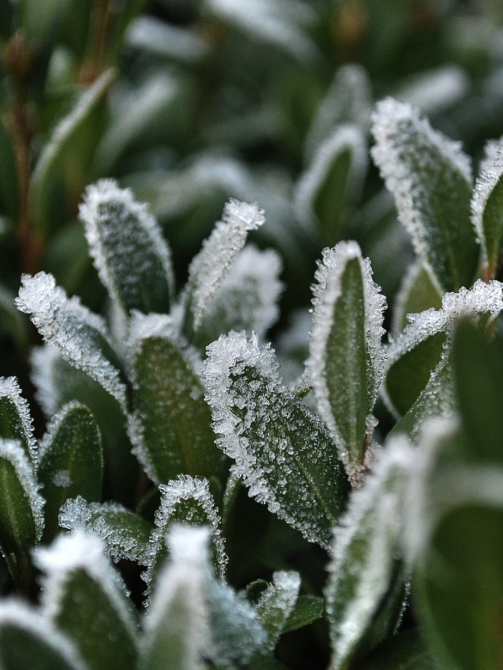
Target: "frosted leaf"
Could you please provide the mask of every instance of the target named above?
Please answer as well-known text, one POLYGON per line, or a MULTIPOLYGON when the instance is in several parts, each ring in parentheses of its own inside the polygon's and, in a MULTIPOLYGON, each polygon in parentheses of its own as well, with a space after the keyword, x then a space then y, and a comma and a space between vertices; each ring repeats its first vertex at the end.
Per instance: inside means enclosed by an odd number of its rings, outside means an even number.
POLYGON ((84 371, 114 397, 126 409, 126 388, 121 379, 118 362, 111 345, 104 321, 81 304, 77 297, 68 298, 62 288, 57 287, 53 276, 44 272, 39 272, 36 276, 23 275, 16 306, 23 312, 29 314, 32 321, 46 342, 56 345, 64 359, 75 367, 84 371))
POLYGON ((176 479, 171 481, 166 485, 160 485, 161 502, 154 519, 155 527, 150 536, 148 549, 147 570, 142 576, 148 586, 147 596, 152 593, 153 580, 160 567, 167 557, 167 551, 165 543, 166 534, 173 523, 182 523, 194 526, 209 526, 212 550, 219 580, 224 578, 228 558, 225 552, 225 545, 221 529, 221 521, 213 497, 210 492, 208 479, 194 478, 187 475, 181 475, 176 479))
POLYGON ((59 350, 55 345, 46 345, 34 347, 31 353, 30 361, 32 373, 31 378, 32 382, 36 389, 35 397, 43 411, 46 418, 50 418, 57 410, 60 404, 59 400, 58 387, 53 377, 54 367, 54 363, 60 356, 59 350))
POLYGON ((406 438, 398 439, 390 442, 380 453, 371 475, 367 477, 362 488, 352 493, 347 511, 334 530, 334 537, 329 568, 329 579, 325 592, 333 654, 332 663, 335 670, 344 668, 369 626, 390 586, 396 559, 399 554, 399 545, 403 524, 402 513, 404 495, 410 471, 414 463, 415 453, 406 438))
POLYGON ((113 568, 104 553, 104 544, 101 539, 77 528, 72 535, 61 535, 48 547, 39 547, 33 554, 34 562, 44 574, 42 581, 42 610, 49 621, 58 621, 65 606, 65 598, 68 586, 76 573, 81 572, 98 585, 100 589, 106 596, 131 639, 136 643, 137 637, 137 628, 131 610, 127 605, 126 588, 119 573, 113 568))
POLYGON ((196 31, 178 27, 149 16, 139 16, 131 23, 126 32, 125 39, 128 46, 148 52, 153 55, 191 63, 198 62, 208 54, 208 44, 196 31))
POLYGON ((72 532, 81 529, 92 535, 99 537, 104 543, 104 549, 108 556, 115 562, 124 559, 137 562, 145 566, 148 562, 148 543, 151 525, 146 521, 123 506, 115 502, 97 503, 89 503, 80 496, 70 498, 60 507, 59 522, 60 527, 72 532))
POLYGON ((280 257, 274 250, 260 251, 252 245, 248 245, 242 250, 218 289, 203 318, 194 342, 201 346, 206 345, 218 338, 220 334, 225 334, 232 330, 254 330, 259 338, 263 337, 270 326, 277 320, 279 313, 277 302, 283 286, 278 278, 282 268, 280 257))
MULTIPOLYGON (((36 610, 20 602, 12 600, 4 601, 0 605, 0 635, 1 647, 8 653, 8 648, 2 639, 2 628, 6 627, 10 629, 16 628, 26 632, 31 637, 41 642, 40 653, 43 661, 45 648, 50 650, 50 656, 57 656, 52 660, 63 661, 69 670, 88 670, 74 642, 55 627, 43 616, 36 610)), ((3 668, 2 653, 0 650, 0 663, 3 668)))
POLYGON ((210 11, 242 29, 254 37, 266 42, 270 42, 281 47, 301 60, 311 59, 316 53, 316 48, 309 38, 301 28, 301 24, 311 21, 313 14, 307 5, 297 0, 239 0, 204 0, 210 11))
POLYGON ((471 204, 472 220, 477 236, 482 248, 482 261, 491 277, 495 275, 497 265, 499 260, 502 234, 502 226, 501 222, 503 209, 501 192, 503 171, 503 140, 496 141, 489 141, 485 148, 485 156, 480 166, 471 204))
POLYGON ((150 214, 146 206, 135 201, 130 189, 120 189, 114 180, 105 179, 87 187, 84 200, 79 209, 80 220, 85 224, 85 231, 91 255, 102 282, 106 287, 111 297, 119 303, 127 314, 134 308, 144 312, 168 312, 174 279, 169 248, 154 217, 150 214))
POLYGON ((257 604, 257 610, 263 626, 267 632, 267 648, 271 651, 273 651, 289 617, 293 611, 298 598, 301 583, 300 576, 297 572, 276 571, 273 575, 273 581, 262 594, 257 604))
MULTIPOLYGON (((369 259, 363 260, 359 246, 354 242, 342 242, 332 249, 325 249, 315 277, 317 284, 313 287, 314 297, 313 325, 310 342, 310 356, 305 366, 317 400, 319 412, 338 446, 339 452, 348 472, 366 466, 359 453, 363 447, 365 436, 365 422, 372 411, 383 376, 386 357, 381 341, 384 331, 382 327, 385 299, 372 278, 372 272, 369 259), (358 333, 351 329, 351 340, 348 344, 349 350, 343 353, 335 351, 331 342, 339 328, 346 328, 344 323, 337 323, 337 309, 343 298, 343 281, 350 263, 357 260, 363 290, 362 323, 357 325, 363 332, 358 333), (334 366, 344 373, 347 382, 346 393, 358 393, 354 400, 348 397, 344 404, 340 404, 344 397, 340 388, 333 390, 329 377, 334 377, 334 366), (356 423, 356 413, 361 414, 361 434, 352 438, 356 423), (364 362, 355 358, 359 351, 358 343, 364 338, 364 362), (346 418, 351 422, 350 433, 345 429, 346 418), (360 387, 363 373, 366 391, 360 387)), ((358 480, 358 474, 355 470, 355 484, 358 480)), ((354 304, 352 314, 357 312, 354 304)), ((344 311, 339 318, 344 319, 344 311)))
POLYGON ((306 171, 300 176, 295 192, 295 210, 304 225, 311 226, 317 223, 325 228, 335 227, 339 218, 343 216, 345 208, 358 197, 368 164, 366 141, 360 129, 350 124, 336 127, 317 149, 306 171), (345 169, 345 173, 341 175, 340 168, 337 172, 337 182, 331 181, 331 171, 341 160, 345 161, 345 155, 349 155, 349 164, 345 169), (326 196, 331 205, 330 210, 325 208, 317 212, 317 202, 323 191, 330 188, 330 193, 326 196), (340 193, 337 202, 340 211, 335 211, 333 206, 334 192, 336 188, 340 193))
POLYGON ((370 83, 368 75, 364 68, 356 64, 349 64, 338 69, 329 89, 314 118, 306 140, 306 154, 309 162, 318 148, 331 133, 335 127, 343 124, 354 123, 361 129, 363 133, 367 133, 370 123, 371 101, 370 83))
POLYGON ((145 632, 142 642, 142 652, 138 666, 139 670, 154 670, 159 667, 182 668, 186 670, 204 670, 208 665, 202 660, 209 647, 209 627, 205 585, 208 578, 206 561, 209 532, 207 528, 191 528, 176 526, 171 529, 169 538, 171 561, 163 569, 159 577, 151 606, 145 618, 145 632))
POLYGON ((20 441, 33 462, 36 464, 38 460, 38 446, 33 434, 33 424, 28 403, 21 395, 21 390, 15 377, 0 377, 0 403, 1 437, 5 439, 16 439, 20 441))
POLYGON ((269 346, 259 348, 257 338, 253 334, 249 340, 244 333, 232 333, 207 347, 208 358, 203 366, 207 401, 211 407, 215 432, 219 435, 218 444, 225 453, 236 461, 233 467, 236 475, 242 477, 250 496, 267 505, 269 510, 303 533, 305 538, 327 546, 331 527, 340 512, 347 490, 347 482, 336 453, 336 448, 324 427, 281 382, 278 371, 278 363, 269 346))
POLYGON ((373 158, 380 171, 388 189, 394 196, 400 220, 410 234, 416 251, 427 268, 443 290, 456 290, 465 285, 471 285, 478 260, 478 250, 469 217, 472 179, 469 158, 463 153, 459 144, 448 139, 432 129, 429 123, 410 105, 387 98, 378 104, 373 115, 373 132, 376 143, 372 151, 373 158))
POLYGON ((238 254, 245 243, 248 232, 262 226, 265 220, 263 212, 255 205, 246 203, 231 199, 225 206, 222 220, 217 223, 211 235, 203 244, 203 248, 190 264, 186 300, 186 308, 192 314, 194 330, 199 327, 212 299, 228 273, 238 254))
MULTIPOLYGON (((0 439, 0 459, 4 459, 12 465, 18 480, 29 503, 33 521, 35 528, 35 541, 39 542, 42 536, 44 525, 44 517, 43 512, 44 500, 39 493, 40 488, 35 477, 34 466, 25 450, 18 441, 4 439, 0 439)), ((19 500, 16 505, 19 506, 19 500)), ((20 528, 18 532, 22 532, 20 528)))
POLYGON ((393 314, 392 330, 393 336, 397 337, 406 326, 408 322, 407 315, 422 312, 433 307, 437 309, 441 308, 441 303, 442 297, 439 293, 437 288, 429 273, 424 267, 421 259, 417 259, 409 268, 403 280, 399 291, 395 299, 393 314))
POLYGON ((405 84, 395 93, 394 97, 403 102, 420 108, 424 114, 432 115, 448 109, 461 100, 469 90, 470 82, 466 73, 460 66, 449 64, 430 70, 424 71, 407 79, 405 84))

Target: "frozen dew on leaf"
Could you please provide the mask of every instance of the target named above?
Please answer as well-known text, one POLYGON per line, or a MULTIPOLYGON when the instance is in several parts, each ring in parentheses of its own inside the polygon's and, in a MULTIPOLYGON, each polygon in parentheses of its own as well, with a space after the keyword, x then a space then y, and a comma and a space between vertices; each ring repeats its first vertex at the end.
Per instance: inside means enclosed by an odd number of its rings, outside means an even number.
POLYGON ((20 441, 33 462, 36 464, 38 460, 38 446, 33 434, 33 424, 28 403, 21 395, 21 390, 15 377, 0 377, 0 436, 5 439, 15 439, 20 441))

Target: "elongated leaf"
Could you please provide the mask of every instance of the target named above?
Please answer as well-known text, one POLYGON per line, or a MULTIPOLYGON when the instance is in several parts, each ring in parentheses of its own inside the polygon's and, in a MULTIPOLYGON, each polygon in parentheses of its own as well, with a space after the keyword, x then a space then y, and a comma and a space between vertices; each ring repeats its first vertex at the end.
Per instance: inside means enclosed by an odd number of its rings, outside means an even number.
POLYGON ((384 178, 388 189, 393 193, 401 221, 410 233, 416 251, 443 291, 454 291, 463 286, 470 286, 475 276, 478 261, 479 251, 470 217, 471 181, 471 171, 468 159, 459 146, 431 128, 427 120, 421 118, 418 112, 409 105, 387 98, 379 103, 373 116, 373 132, 376 142, 372 155, 384 178))
POLYGON ((145 206, 135 202, 130 189, 120 189, 114 180, 102 180, 87 188, 84 201, 80 208, 80 217, 85 225, 87 239, 93 260, 102 282, 107 288, 111 297, 116 299, 127 315, 133 308, 146 314, 150 312, 169 313, 174 281, 169 248, 156 221, 145 206))
POLYGON ((104 556, 102 542, 96 537, 91 536, 82 531, 77 531, 72 535, 59 537, 50 548, 39 549, 35 556, 36 563, 45 574, 43 585, 43 607, 46 617, 55 624, 75 641, 90 669, 101 670, 105 668, 121 670, 134 669, 137 653, 137 630, 132 611, 124 594, 121 579, 104 556))
POLYGON ((7 331, 21 353, 25 354, 28 341, 27 321, 16 309, 14 303, 14 296, 0 284, 0 325, 7 331))
POLYGON ((328 546, 332 527, 343 508, 348 490, 348 484, 334 444, 325 428, 280 381, 277 362, 272 351, 267 346, 260 350, 256 337, 252 336, 250 340, 243 334, 232 333, 209 346, 204 370, 207 399, 212 409, 215 431, 220 435, 218 442, 225 453, 236 461, 233 467, 249 488, 249 495, 268 506, 269 510, 300 531, 309 540, 328 546))
POLYGON ((388 350, 388 362, 383 395, 389 408, 398 416, 403 415, 411 408, 427 384, 433 369, 440 363, 441 357, 451 349, 453 328, 459 319, 470 318, 477 320, 482 324, 491 323, 503 309, 502 284, 493 280, 487 284, 478 280, 470 290, 463 288, 457 293, 446 293, 442 299, 442 309, 438 310, 430 309, 415 315, 409 315, 409 324, 398 338, 391 345, 388 350))
POLYGON ((223 472, 223 456, 215 444, 215 436, 212 430, 210 410, 204 400, 202 384, 195 372, 189 357, 167 317, 153 316, 149 318, 137 318, 132 327, 133 334, 134 412, 130 422, 130 435, 135 448, 134 452, 155 483, 167 482, 180 474, 200 475, 209 478, 220 477, 223 472))
POLYGON ((52 541, 59 530, 58 517, 60 508, 67 499, 80 495, 90 502, 101 501, 103 473, 103 454, 99 429, 93 416, 88 408, 76 402, 71 402, 63 407, 53 419, 41 444, 41 456, 37 474, 39 482, 43 485, 43 496, 46 502, 44 512, 45 517, 44 542, 52 541))
POLYGON ((31 189, 31 196, 33 208, 37 215, 37 221, 42 230, 46 231, 50 225, 50 213, 48 209, 47 197, 51 192, 49 181, 53 172, 67 145, 98 104, 111 84, 115 75, 114 70, 110 69, 106 71, 86 90, 80 96, 71 112, 56 126, 49 141, 45 146, 36 165, 32 176, 31 189))
POLYGON ((13 377, 7 378, 0 378, 0 437, 4 439, 18 440, 22 445, 26 452, 32 462, 37 463, 38 457, 38 446, 33 435, 33 425, 28 404, 26 400, 21 396, 21 392, 17 380, 13 377))
POLYGON ((427 310, 431 308, 438 309, 442 308, 442 297, 420 259, 410 266, 409 270, 405 276, 395 302, 393 317, 393 333, 397 338, 400 333, 409 323, 407 315, 419 313, 427 310))
POLYGON ((58 519, 60 527, 74 532, 79 528, 99 537, 104 542, 104 549, 108 556, 116 562, 123 559, 138 562, 143 565, 147 565, 150 548, 149 539, 153 528, 152 524, 142 517, 121 505, 113 502, 99 503, 88 503, 81 495, 74 498, 69 498, 61 507, 58 519))
POLYGON ((471 204, 473 224, 481 245, 483 257, 482 261, 484 274, 487 279, 491 279, 495 277, 498 267, 501 252, 503 227, 503 146, 501 140, 497 142, 493 141, 488 142, 485 148, 485 157, 480 166, 480 174, 476 181, 475 188, 471 204))
POLYGON ((155 514, 155 527, 150 536, 147 570, 142 576, 148 586, 147 595, 152 593, 156 575, 168 557, 168 551, 166 543, 166 536, 170 527, 175 523, 193 526, 206 526, 210 529, 211 547, 216 573, 219 579, 223 580, 228 559, 225 551, 225 547, 221 529, 221 521, 210 490, 208 480, 181 475, 167 485, 160 485, 161 503, 155 514))
POLYGON ((373 427, 371 414, 384 372, 385 354, 381 344, 383 312, 385 300, 372 278, 370 263, 364 261, 357 243, 340 243, 335 249, 324 251, 323 260, 316 274, 317 284, 314 289, 314 302, 315 308, 307 369, 320 413, 336 443, 341 459, 353 484, 358 485, 366 465, 366 452, 373 427))
POLYGON ((54 628, 43 616, 22 604, 13 602, 5 602, 0 605, 0 667, 4 670, 86 670, 87 666, 83 662, 75 646, 70 639, 54 628))
POLYGON ((147 51, 153 55, 185 63, 198 63, 209 54, 209 43, 194 29, 186 28, 173 25, 151 16, 143 15, 135 19, 131 24, 125 37, 127 45, 143 52, 147 51))
POLYGON ((344 125, 336 128, 319 147, 306 171, 302 174, 296 188, 295 199, 295 211, 306 226, 313 226, 319 229, 325 244, 333 245, 340 239, 349 215, 360 193, 368 162, 366 142, 360 130, 356 126, 344 125))
POLYGON ((190 336, 193 331, 197 331, 210 304, 217 290, 222 283, 245 243, 248 232, 256 229, 264 224, 264 214, 257 206, 231 199, 226 205, 224 209, 222 220, 218 222, 209 238, 204 242, 202 250, 192 261, 189 270, 189 276, 185 296, 185 321, 184 328, 185 334, 190 336))
POLYGON ((267 633, 267 637, 266 648, 273 651, 280 636, 284 630, 291 614, 293 613, 298 597, 300 585, 300 577, 298 573, 294 572, 284 572, 282 571, 273 573, 273 581, 261 596, 257 604, 257 609, 262 625, 267 633))
POLYGON ((332 646, 332 666, 336 669, 347 667, 370 626, 383 598, 387 593, 391 584, 402 527, 401 510, 403 506, 403 493, 412 459, 411 448, 406 439, 402 438, 387 445, 375 467, 374 474, 368 477, 361 491, 353 492, 347 512, 334 532, 334 543, 332 549, 332 560, 329 566, 330 577, 325 594, 332 646))
POLYGON ((278 319, 279 311, 277 302, 283 287, 278 278, 281 271, 281 260, 274 250, 260 251, 252 245, 247 245, 240 253, 217 291, 204 316, 201 324, 194 338, 194 344, 203 349, 222 334, 226 334, 233 330, 254 331, 259 338, 263 338, 268 328, 278 319))
POLYGON ((366 659, 364 663, 360 666, 361 670, 439 670, 441 666, 438 666, 433 659, 418 630, 414 629, 399 633, 391 638, 380 646, 366 659))
POLYGON ((15 582, 24 590, 30 585, 32 570, 29 551, 41 539, 44 523, 42 508, 45 501, 39 495, 32 464, 20 442, 1 439, 0 447, 0 548, 15 582))
POLYGON ((292 632, 310 624, 322 617, 324 612, 324 603, 323 599, 315 596, 307 595, 301 595, 298 599, 293 610, 284 625, 283 633, 292 632))
POLYGON ((169 543, 171 562, 164 569, 159 578, 152 605, 148 612, 145 623, 145 638, 138 666, 139 670, 204 670, 203 654, 209 647, 208 617, 205 594, 207 547, 209 536, 207 529, 175 527, 170 534, 169 543))
POLYGON ((22 283, 16 305, 21 311, 30 315, 32 321, 46 342, 53 344, 58 348, 63 358, 77 368, 82 370, 99 383, 126 409, 126 388, 122 380, 119 361, 113 349, 103 320, 82 305, 77 297, 68 299, 64 291, 57 286, 53 276, 40 271, 35 277, 22 275, 22 283))

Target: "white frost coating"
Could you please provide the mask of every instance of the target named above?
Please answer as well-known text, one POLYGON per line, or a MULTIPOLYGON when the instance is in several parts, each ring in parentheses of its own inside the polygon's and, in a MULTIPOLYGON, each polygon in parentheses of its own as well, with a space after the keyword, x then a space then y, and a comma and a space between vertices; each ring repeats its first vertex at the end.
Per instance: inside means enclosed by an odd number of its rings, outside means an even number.
POLYGON ((318 403, 319 412, 338 446, 341 445, 341 458, 346 467, 352 469, 355 464, 350 464, 348 452, 342 447, 343 443, 332 413, 325 371, 326 349, 327 343, 334 324, 333 318, 335 305, 341 294, 341 282, 348 263, 354 259, 358 259, 363 277, 365 308, 365 320, 366 342, 368 351, 367 380, 369 395, 375 400, 384 375, 386 356, 381 340, 385 331, 382 326, 384 310, 386 306, 385 298, 380 292, 380 287, 372 280, 372 271, 369 259, 363 259, 360 248, 356 242, 340 242, 334 249, 324 249, 322 261, 319 265, 315 275, 317 282, 313 287, 313 303, 314 307, 313 322, 310 344, 310 354, 306 364, 306 368, 318 403))
POLYGON ((35 526, 37 543, 41 539, 44 526, 44 521, 43 508, 45 501, 39 493, 40 487, 35 479, 34 467, 20 441, 14 440, 0 439, 0 457, 9 462, 13 467, 27 497, 29 501, 35 526))
POLYGON ((29 454, 33 462, 36 464, 39 458, 37 441, 35 439, 33 433, 34 429, 29 407, 28 402, 21 395, 21 390, 15 377, 0 377, 0 399, 6 397, 13 403, 18 413, 21 423, 20 427, 22 431, 24 439, 28 447, 29 454))
POLYGON ((138 634, 137 627, 131 612, 128 607, 126 597, 127 591, 120 575, 112 566, 105 555, 103 541, 98 537, 88 534, 82 529, 77 529, 72 535, 59 535, 55 541, 48 547, 38 547, 33 553, 34 564, 45 574, 42 581, 42 609, 48 620, 53 621, 59 616, 62 601, 67 584, 75 572, 84 571, 88 577, 97 583, 108 598, 133 640, 137 640, 138 634))
POLYGON ((40 442, 40 458, 42 458, 50 444, 52 443, 64 419, 65 419, 69 412, 77 408, 87 409, 88 408, 77 401, 70 401, 63 406, 50 420, 49 424, 47 426, 46 432, 40 442))
POLYGON ((493 280, 488 283, 478 279, 470 290, 463 287, 457 292, 450 292, 443 295, 442 300, 442 309, 438 310, 431 308, 420 313, 406 315, 410 322, 401 334, 388 348, 388 369, 403 355, 428 338, 442 331, 449 332, 458 319, 473 317, 484 314, 489 314, 492 320, 496 319, 503 309, 503 283, 493 280))
MULTIPOLYGON (((147 205, 136 202, 130 189, 121 189, 114 179, 102 179, 86 188, 84 201, 79 207, 79 216, 85 227, 85 232, 90 252, 102 282, 119 303, 120 297, 116 289, 114 279, 110 274, 109 263, 103 244, 103 236, 111 235, 108 231, 102 229, 102 208, 112 203, 122 207, 127 217, 131 217, 136 221, 141 232, 148 238, 151 252, 156 255, 161 263, 170 288, 174 286, 174 278, 170 250, 153 215, 148 210, 147 205)), ((121 221, 113 223, 118 238, 120 235, 121 221)), ((139 273, 142 268, 136 268, 139 273)))
POLYGON ((0 638, 2 627, 13 625, 31 634, 53 649, 57 651, 64 660, 74 670, 87 670, 87 666, 82 659, 76 646, 69 638, 56 628, 44 617, 37 611, 20 602, 12 600, 4 600, 0 605, 0 638))
POLYGON ((338 69, 332 83, 315 116, 306 140, 306 154, 309 162, 318 148, 336 126, 347 123, 355 123, 366 135, 370 122, 371 98, 369 78, 364 68, 356 64, 348 64, 338 69))
POLYGON ((99 383, 125 408, 126 404, 126 389, 120 378, 119 372, 103 355, 96 340, 101 336, 112 348, 107 330, 103 319, 83 306, 76 295, 69 299, 62 288, 57 286, 53 275, 40 271, 36 276, 22 275, 22 284, 15 302, 19 310, 30 315, 32 321, 46 342, 56 345, 64 359, 77 368, 82 370, 99 383))
POLYGON ((350 197, 356 195, 362 182, 368 165, 367 148, 365 139, 361 131, 356 125, 339 125, 321 145, 314 155, 311 163, 308 168, 300 177, 294 195, 295 203, 294 207, 304 225, 310 226, 315 224, 316 218, 313 207, 314 201, 334 161, 343 152, 350 150, 351 154, 351 160, 347 185, 347 192, 350 197))
POLYGON ((256 607, 260 617, 264 622, 264 615, 268 623, 266 627, 268 634, 267 648, 272 652, 288 618, 293 611, 298 597, 301 583, 301 579, 299 573, 295 572, 278 571, 273 573, 273 581, 261 595, 256 607), (272 618, 267 615, 272 612, 272 618), (274 611, 279 612, 274 615, 274 611))
POLYGON ((366 479, 363 487, 352 492, 348 508, 334 529, 334 537, 328 569, 330 577, 325 592, 327 611, 330 623, 334 666, 337 670, 345 665, 346 660, 366 630, 383 596, 389 587, 394 562, 399 552, 399 543, 403 528, 403 499, 408 479, 417 457, 416 452, 405 436, 390 440, 386 447, 380 451, 372 472, 366 479), (367 549, 358 549, 362 542, 367 542, 367 549), (357 545, 356 556, 352 554, 353 544, 357 545), (351 592, 351 599, 347 593, 348 587, 351 592), (339 597, 339 590, 345 595, 339 597))
POLYGON ((31 377, 32 382, 36 389, 35 397, 43 411, 46 418, 50 419, 57 410, 59 403, 59 396, 53 375, 55 362, 60 356, 58 348, 53 345, 46 344, 38 347, 34 347, 30 355, 31 377))
POLYGON ((477 236, 477 240, 481 244, 484 264, 488 264, 488 252, 483 224, 483 219, 484 211, 491 193, 503 176, 503 138, 498 141, 489 141, 485 147, 485 156, 479 167, 479 175, 476 180, 473 196, 471 203, 471 217, 477 236))
POLYGON ((428 120, 421 117, 419 111, 408 104, 399 102, 391 98, 387 98, 378 103, 372 117, 372 130, 376 143, 371 152, 374 161, 380 170, 388 189, 394 196, 400 220, 411 235, 416 253, 425 259, 428 248, 427 233, 423 227, 422 214, 414 205, 413 193, 418 190, 417 176, 409 171, 404 164, 402 154, 402 144, 408 133, 407 127, 411 125, 417 133, 426 137, 429 142, 457 168, 471 188, 472 176, 470 158, 461 150, 461 143, 453 141, 431 128, 428 120))
POLYGON ((465 71, 457 65, 448 64, 413 76, 395 93, 395 97, 402 102, 421 108, 422 112, 428 115, 434 114, 449 108, 466 95, 470 85, 469 79, 465 71))
POLYGON ((66 470, 60 470, 55 472, 52 476, 52 482, 56 487, 67 488, 73 484, 73 480, 71 479, 71 475, 70 471, 66 470))
POLYGON ((299 24, 310 22, 313 15, 310 9, 307 5, 296 0, 204 0, 209 10, 250 33, 255 37, 280 46, 301 60, 311 59, 316 53, 315 46, 302 30, 299 24))
POLYGON ((154 54, 172 59, 193 62, 201 60, 208 52, 208 44, 196 31, 177 27, 152 17, 141 16, 132 21, 125 34, 125 41, 129 46, 138 48, 154 54))
POLYGON ((194 325, 196 329, 200 324, 209 304, 244 244, 248 232, 262 226, 265 220, 263 211, 258 209, 257 204, 250 204, 232 199, 225 205, 222 221, 217 222, 216 226, 208 239, 204 241, 202 249, 190 264, 188 282, 190 298, 190 305, 194 318, 194 325))
POLYGON ((141 575, 148 586, 147 596, 151 591, 154 565, 156 556, 166 537, 169 521, 182 501, 194 501, 203 511, 207 520, 210 531, 212 545, 215 551, 218 565, 217 575, 220 579, 224 579, 228 558, 225 552, 225 544, 221 529, 221 520, 209 489, 209 482, 204 478, 198 477, 194 478, 188 475, 179 475, 176 480, 171 480, 167 485, 159 484, 159 490, 161 494, 161 502, 154 519, 155 527, 150 535, 147 568, 146 572, 141 575))

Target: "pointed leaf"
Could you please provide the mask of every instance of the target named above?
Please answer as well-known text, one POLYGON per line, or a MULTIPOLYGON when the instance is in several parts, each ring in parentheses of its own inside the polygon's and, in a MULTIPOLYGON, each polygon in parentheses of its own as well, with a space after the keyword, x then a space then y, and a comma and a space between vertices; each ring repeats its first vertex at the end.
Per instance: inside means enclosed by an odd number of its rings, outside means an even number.
POLYGON ((463 286, 471 286, 476 273, 479 251, 470 217, 470 204, 472 185, 471 171, 468 157, 462 153, 460 146, 432 129, 427 120, 421 118, 418 112, 409 105, 387 98, 379 103, 373 116, 373 132, 376 142, 372 155, 384 178, 388 189, 394 196, 401 221, 410 233, 416 251, 443 291, 454 291, 463 286))
POLYGON ((300 531, 310 541, 318 542, 325 547, 329 544, 331 529, 345 502, 348 484, 334 444, 325 428, 280 381, 277 361, 272 351, 267 346, 260 350, 255 336, 248 340, 244 334, 232 333, 208 346, 208 358, 204 366, 206 397, 212 409, 215 430, 220 436, 218 442, 225 453, 236 460, 235 471, 249 488, 249 495, 268 506, 269 510, 300 531))
POLYGON ((343 242, 333 249, 324 251, 323 260, 316 274, 317 284, 314 289, 314 304, 315 308, 307 369, 320 413, 335 441, 342 461, 353 484, 357 486, 366 467, 366 451, 373 426, 371 414, 384 371, 385 354, 381 344, 383 313, 385 299, 379 292, 379 288, 373 281, 369 262, 363 260, 358 244, 352 242, 343 242))
POLYGON ((319 229, 326 245, 333 245, 340 239, 349 215, 360 194, 368 163, 366 142, 360 130, 356 126, 344 125, 338 127, 329 135, 316 152, 308 168, 301 176, 297 185, 295 195, 295 211, 305 225, 309 227, 313 226, 319 229))
POLYGON ((477 179, 471 204, 473 224, 482 248, 484 276, 488 279, 494 278, 498 269, 502 245, 503 223, 503 146, 501 138, 499 142, 492 141, 488 142, 485 148, 485 157, 480 166, 480 173, 477 179))
POLYGON ((30 315, 32 321, 46 342, 49 342, 57 346, 63 358, 77 368, 84 371, 93 379, 102 385, 121 405, 125 409, 127 404, 126 395, 126 388, 122 380, 120 364, 111 344, 103 319, 82 305, 77 297, 68 299, 63 289, 57 287, 53 276, 40 271, 35 277, 22 275, 22 283, 16 305, 21 311, 30 315))
POLYGON ((102 500, 103 456, 100 433, 94 417, 88 408, 74 401, 64 406, 53 418, 41 443, 40 463, 38 469, 38 479, 43 487, 43 496, 46 502, 44 510, 45 519, 44 542, 50 542, 59 531, 58 516, 60 508, 67 499, 80 495, 90 502, 102 500))
POLYGON ((41 539, 44 522, 42 509, 44 502, 39 494, 32 464, 20 442, 1 439, 0 444, 0 549, 8 564, 10 572, 14 580, 21 588, 26 590, 31 580, 32 570, 29 550, 41 539))
POLYGON ((298 599, 294 607, 283 628, 283 633, 293 632, 316 621, 322 617, 324 612, 324 603, 323 599, 315 596, 307 595, 301 595, 298 599))
POLYGON ((42 604, 46 617, 73 639, 91 670, 116 670, 134 670, 137 653, 137 630, 132 608, 127 601, 119 574, 113 569, 104 555, 101 540, 78 530, 71 536, 60 536, 49 548, 39 549, 35 556, 38 567, 45 573, 42 604))
POLYGON ((89 503, 80 496, 69 498, 61 507, 58 519, 60 527, 73 532, 80 528, 91 534, 99 537, 104 542, 104 550, 111 559, 116 562, 124 559, 137 562, 143 565, 148 565, 149 545, 149 540, 153 527, 151 523, 118 503, 110 502, 102 503, 89 503))
POLYGON ((240 253, 217 291, 204 316, 201 324, 194 338, 194 344, 203 349, 222 334, 226 334, 233 330, 255 331, 259 338, 263 337, 270 326, 277 320, 279 313, 277 302, 283 287, 278 278, 281 271, 281 259, 274 250, 260 251, 252 245, 247 245, 240 253))
POLYGON ((219 287, 222 283, 245 243, 248 232, 256 229, 264 223, 264 214, 257 206, 231 199, 225 206, 222 219, 218 222, 209 238, 204 242, 202 250, 191 262, 185 296, 185 318, 184 331, 186 335, 190 335, 200 327, 204 316, 219 287))
POLYGON ((266 646, 269 651, 273 651, 279 638, 283 632, 286 626, 290 616, 293 612, 297 601, 300 587, 300 575, 296 572, 286 572, 282 571, 273 573, 273 581, 261 596, 257 604, 257 608, 261 623, 267 634, 267 639, 266 646))
POLYGON ((169 248, 156 221, 145 206, 135 202, 130 189, 120 189, 114 180, 102 180, 87 188, 84 201, 80 208, 80 217, 84 224, 91 255, 102 282, 106 287, 111 297, 119 303, 127 315, 133 308, 146 314, 150 312, 165 313, 169 312, 174 281, 169 248))
POLYGON ((440 309, 442 305, 442 297, 420 259, 415 262, 412 264, 404 278, 400 289, 395 300, 393 316, 393 325, 392 330, 395 337, 399 335, 409 323, 407 315, 419 313, 431 308, 440 309))
POLYGON ((110 69, 102 74, 92 85, 81 94, 72 110, 55 128, 49 141, 44 147, 33 172, 31 184, 31 195, 33 211, 37 213, 37 223, 46 232, 50 225, 50 213, 48 209, 47 197, 51 192, 49 182, 56 166, 67 145, 78 130, 86 121, 99 102, 103 97, 110 86, 115 76, 114 70, 110 69))
POLYGON ((202 384, 195 372, 191 359, 198 366, 197 357, 184 347, 167 317, 137 317, 132 326, 132 355, 133 359, 134 413, 130 420, 130 436, 135 447, 134 452, 150 477, 155 483, 166 482, 180 474, 200 475, 209 478, 219 478, 223 472, 223 456, 215 444, 215 436, 212 430, 210 410, 204 400, 202 384))
POLYGON ((43 616, 20 603, 14 602, 5 602, 0 605, 0 667, 4 670, 87 670, 73 642, 51 625, 43 616))
POLYGON ((37 463, 38 457, 38 446, 33 435, 33 425, 28 403, 21 395, 21 390, 15 377, 2 378, 0 380, 0 438, 7 439, 18 440, 22 445, 30 459, 33 463, 37 463))
POLYGON ((367 478, 361 490, 353 492, 347 512, 335 529, 331 563, 328 568, 330 575, 325 594, 333 653, 332 666, 335 670, 347 667, 369 628, 382 600, 387 594, 392 580, 402 527, 403 494, 412 460, 412 450, 406 438, 388 443, 374 468, 374 473, 367 478))

